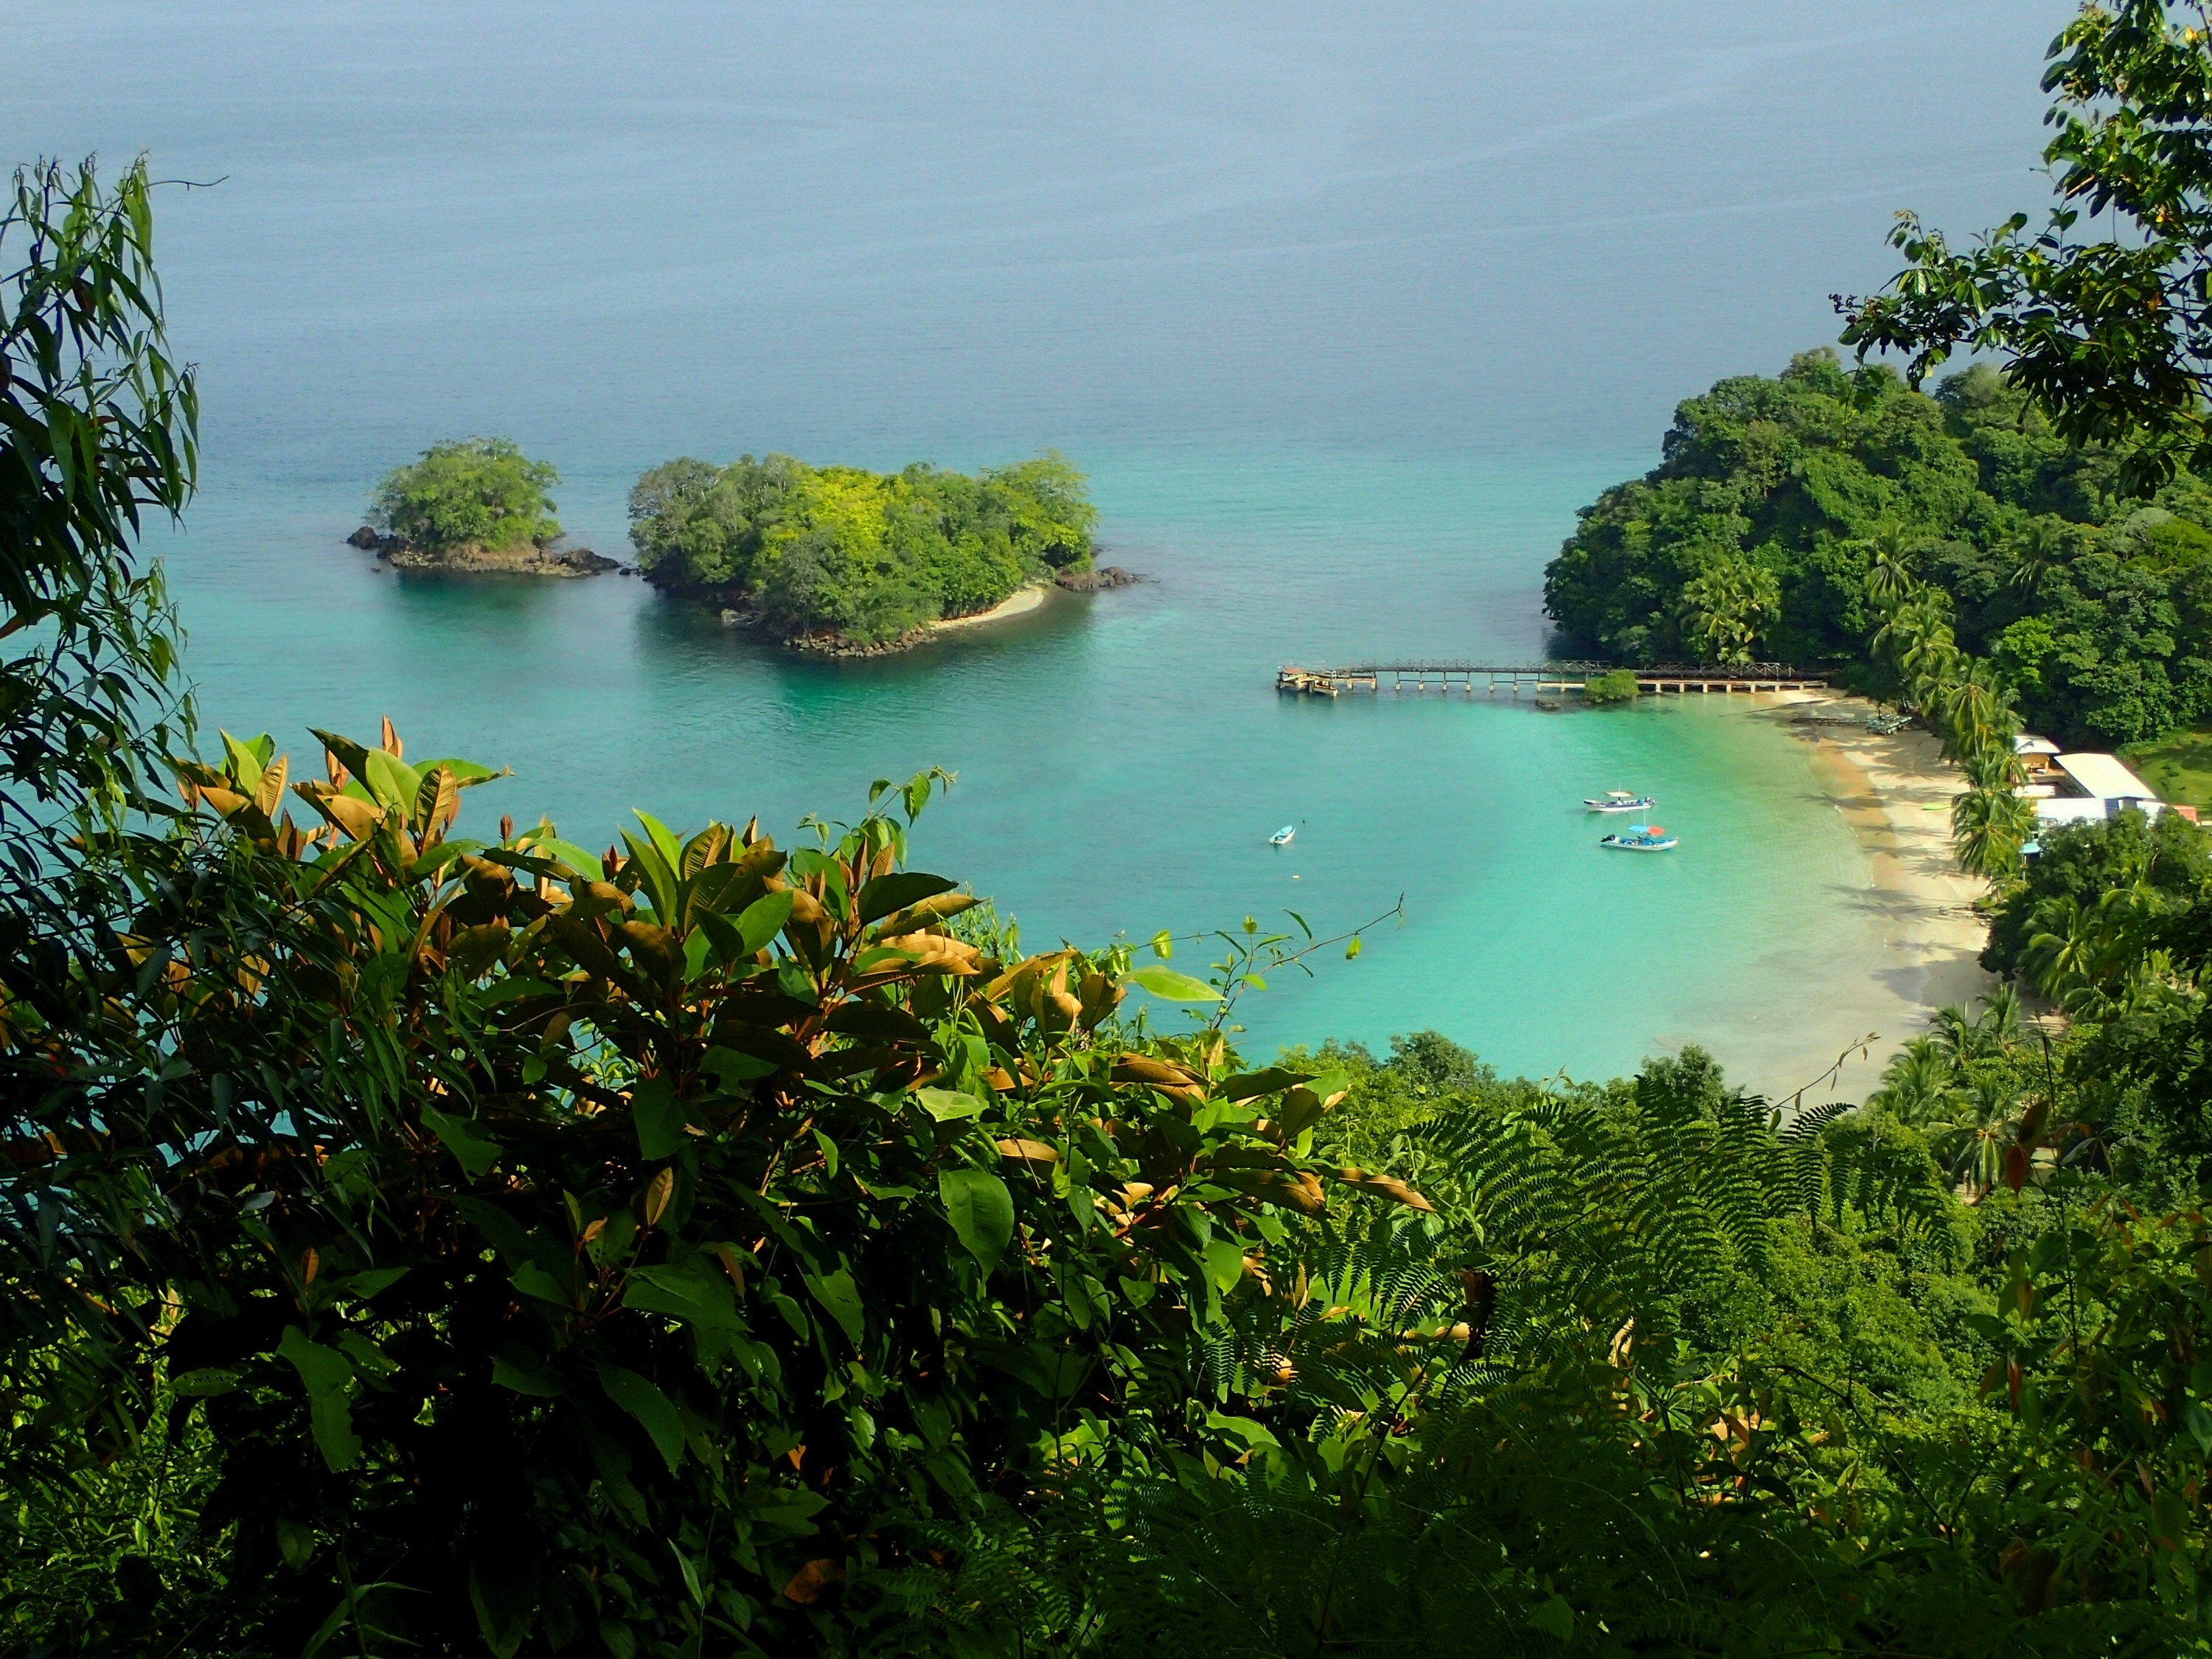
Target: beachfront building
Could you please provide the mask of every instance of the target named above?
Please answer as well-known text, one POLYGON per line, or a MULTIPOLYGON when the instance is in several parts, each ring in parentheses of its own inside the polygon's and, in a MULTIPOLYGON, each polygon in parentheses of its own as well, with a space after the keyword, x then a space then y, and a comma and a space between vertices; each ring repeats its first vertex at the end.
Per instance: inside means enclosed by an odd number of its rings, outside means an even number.
POLYGON ((2046 826, 2108 817, 2132 805, 2154 819, 2165 810, 2165 804, 2148 784, 2113 755, 2089 752, 2062 755, 2048 739, 2027 738, 2037 748, 2021 748, 2022 739, 2015 739, 2015 748, 2028 768, 2028 781, 2019 793, 2033 799, 2039 821, 2046 826))

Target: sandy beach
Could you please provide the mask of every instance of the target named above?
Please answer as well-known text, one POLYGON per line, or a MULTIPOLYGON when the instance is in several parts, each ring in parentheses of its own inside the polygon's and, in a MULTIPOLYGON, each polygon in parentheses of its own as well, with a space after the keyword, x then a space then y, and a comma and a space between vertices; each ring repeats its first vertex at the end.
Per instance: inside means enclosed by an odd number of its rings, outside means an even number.
POLYGON ((1036 611, 1044 603, 1047 589, 1042 586, 1030 586, 1020 589, 999 605, 986 611, 967 616, 934 621, 928 624, 933 630, 952 630, 970 628, 1003 620, 1036 611))
MULTIPOLYGON (((1996 982, 1976 962, 1986 939, 1986 926, 1972 908, 1984 884, 1959 871, 1950 846, 1948 807, 1962 784, 1932 734, 1916 730, 1881 737, 1856 726, 1800 723, 1808 714, 1856 719, 1875 712, 1870 703, 1855 698, 1784 694, 1763 699, 1758 717, 1774 720, 1814 750, 1814 768, 1869 856, 1870 869, 1863 904, 1881 954, 1840 987, 1832 1016, 1850 1015, 1844 1023, 1880 1036, 1869 1060, 1855 1059, 1838 1082, 1808 1094, 1807 1100, 1863 1097, 1887 1054, 1923 1026, 1929 1012, 1946 1004, 1970 1005, 1996 982)), ((1803 1055, 1799 1077, 1810 1077, 1834 1059, 1832 1052, 1803 1055)))

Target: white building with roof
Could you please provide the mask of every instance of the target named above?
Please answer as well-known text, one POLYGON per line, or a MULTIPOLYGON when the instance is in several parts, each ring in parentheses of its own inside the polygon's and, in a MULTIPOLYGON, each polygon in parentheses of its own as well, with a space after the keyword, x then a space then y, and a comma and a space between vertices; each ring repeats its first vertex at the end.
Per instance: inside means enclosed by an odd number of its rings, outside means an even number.
POLYGON ((2051 794, 2034 799, 2039 819, 2045 826, 2108 818, 2132 805, 2154 819, 2166 809, 2156 793, 2119 759, 2107 753, 2055 754, 2051 763, 2063 781, 2051 794))

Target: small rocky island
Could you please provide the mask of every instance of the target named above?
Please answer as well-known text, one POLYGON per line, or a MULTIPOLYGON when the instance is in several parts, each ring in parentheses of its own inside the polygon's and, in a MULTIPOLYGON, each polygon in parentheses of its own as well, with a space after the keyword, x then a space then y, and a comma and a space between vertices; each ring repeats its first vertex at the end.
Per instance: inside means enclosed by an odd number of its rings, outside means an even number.
POLYGON ((549 493, 560 481, 550 465, 529 459, 510 439, 472 437, 435 444, 415 462, 395 469, 380 482, 371 505, 371 520, 345 539, 402 570, 476 572, 557 577, 586 576, 622 568, 618 562, 583 548, 559 547, 562 533, 549 493))
POLYGON ((684 457, 647 471, 630 493, 629 507, 640 572, 661 592, 713 607, 726 624, 751 629, 799 651, 838 656, 877 655, 908 649, 953 629, 1033 610, 1050 586, 1090 592, 1135 580, 1125 571, 1093 568, 1095 510, 1083 475, 1057 453, 968 475, 917 463, 893 474, 811 465, 786 455, 745 456, 725 467, 684 457))
POLYGON ((622 568, 620 562, 586 548, 556 548, 530 543, 504 548, 487 548, 470 542, 440 550, 416 545, 394 533, 379 532, 374 526, 365 525, 345 538, 348 544, 371 553, 397 568, 422 571, 474 572, 562 577, 592 575, 622 568))
POLYGON ((562 577, 638 573, 669 597, 712 608, 727 626, 745 628, 800 652, 867 657, 904 650, 951 631, 1034 611, 1053 587, 1088 595, 1142 580, 1120 566, 1097 567, 1085 477, 1054 452, 970 476, 916 463, 895 474, 807 464, 785 455, 745 456, 726 467, 684 457, 646 471, 629 495, 635 568, 583 548, 564 548, 550 494, 559 476, 507 439, 476 437, 439 443, 380 481, 366 523, 346 541, 402 570, 562 577))

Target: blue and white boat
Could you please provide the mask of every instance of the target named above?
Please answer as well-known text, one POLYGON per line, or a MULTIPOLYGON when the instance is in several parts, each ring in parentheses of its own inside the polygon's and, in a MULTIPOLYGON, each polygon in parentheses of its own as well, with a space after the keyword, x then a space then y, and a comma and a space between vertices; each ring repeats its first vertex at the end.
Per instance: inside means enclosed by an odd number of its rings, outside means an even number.
POLYGON ((1656 799, 1647 794, 1638 794, 1625 791, 1613 791, 1600 798, 1585 798, 1583 805, 1591 811, 1603 812, 1645 811, 1656 806, 1656 799))
POLYGON ((1295 826, 1286 824, 1269 837, 1269 844, 1277 847, 1285 846, 1292 841, 1295 832, 1295 826))
POLYGON ((1600 845, 1611 849, 1650 852, 1673 850, 1680 841, 1662 826, 1651 824, 1632 825, 1625 834, 1608 834, 1601 838, 1600 845))

